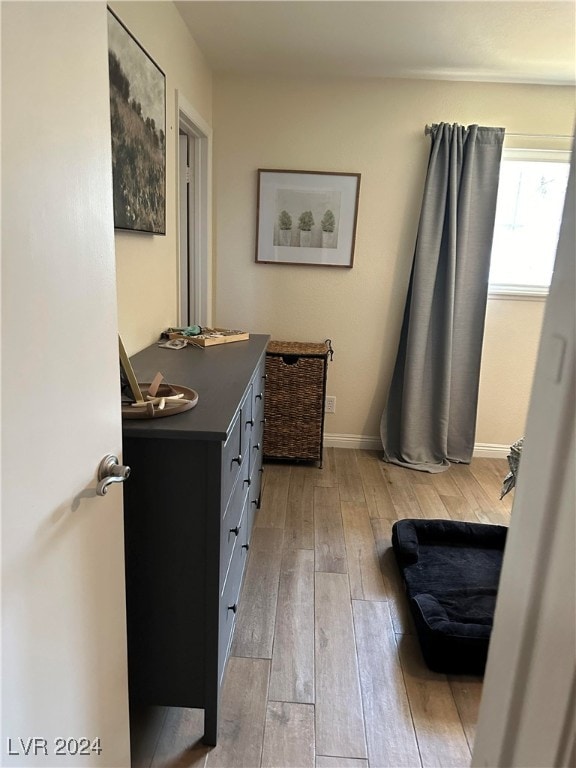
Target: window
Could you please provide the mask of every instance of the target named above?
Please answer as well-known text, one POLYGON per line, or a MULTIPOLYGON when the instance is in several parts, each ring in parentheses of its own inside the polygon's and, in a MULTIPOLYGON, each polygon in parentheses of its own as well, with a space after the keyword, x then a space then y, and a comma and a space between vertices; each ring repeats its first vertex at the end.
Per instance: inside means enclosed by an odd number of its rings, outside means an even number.
POLYGON ((570 152, 553 150, 541 151, 517 149, 505 149, 502 157, 489 282, 491 294, 513 294, 546 295, 551 281, 569 171, 570 152))

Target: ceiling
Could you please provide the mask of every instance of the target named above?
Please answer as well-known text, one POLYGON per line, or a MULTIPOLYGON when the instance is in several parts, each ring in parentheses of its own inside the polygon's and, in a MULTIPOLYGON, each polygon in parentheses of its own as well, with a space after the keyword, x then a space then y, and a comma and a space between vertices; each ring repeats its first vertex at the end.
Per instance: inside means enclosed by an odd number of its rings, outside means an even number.
POLYGON ((380 0, 314 0, 204 1, 187 0, 175 4, 214 72, 259 73, 308 77, 389 77, 547 84, 576 84, 576 2, 560 0, 533 1, 513 0, 394 1, 380 0))

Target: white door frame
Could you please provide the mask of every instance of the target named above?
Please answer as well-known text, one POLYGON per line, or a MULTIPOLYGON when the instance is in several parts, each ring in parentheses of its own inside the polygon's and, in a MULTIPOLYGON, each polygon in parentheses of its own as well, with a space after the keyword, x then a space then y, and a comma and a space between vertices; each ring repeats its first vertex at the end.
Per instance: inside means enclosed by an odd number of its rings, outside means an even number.
MULTIPOLYGON (((182 246, 179 238, 179 322, 187 324, 187 296, 190 295, 196 314, 194 321, 203 326, 212 326, 212 207, 211 203, 212 191, 212 129, 200 114, 193 108, 180 91, 176 90, 177 126, 193 140, 192 145, 194 153, 194 194, 190 196, 193 209, 188 211, 189 233, 193 256, 192 263, 188 263, 188 252, 182 246), (183 285, 186 281, 185 275, 189 275, 188 285, 183 285)), ((181 226, 180 187, 180 145, 177 141, 177 157, 178 232, 181 226)))
POLYGON ((552 768, 574 765, 576 697, 576 581, 574 576, 576 555, 575 504, 575 335, 575 204, 573 155, 554 273, 546 309, 528 417, 525 440, 504 558, 472 766, 498 768, 545 766, 552 768))
POLYGON ((195 264, 194 243, 190 238, 195 226, 194 177, 194 159, 193 154, 195 138, 185 133, 180 127, 178 137, 177 155, 178 159, 178 209, 179 221, 178 225, 179 247, 179 307, 178 311, 179 323, 181 327, 191 324, 190 318, 195 318, 195 296, 190 294, 190 290, 193 285, 189 272, 190 266, 195 264))

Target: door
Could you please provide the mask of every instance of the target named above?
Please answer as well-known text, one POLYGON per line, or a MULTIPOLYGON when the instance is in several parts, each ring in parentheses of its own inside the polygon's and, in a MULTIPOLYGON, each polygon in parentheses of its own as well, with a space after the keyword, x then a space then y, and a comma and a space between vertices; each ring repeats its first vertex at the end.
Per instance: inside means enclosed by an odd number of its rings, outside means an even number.
POLYGON ((2 766, 126 766, 130 765, 127 683, 122 504, 121 486, 113 486, 104 498, 95 494, 97 465, 106 453, 120 454, 121 443, 107 54, 106 3, 3 3, 2 7, 2 609, 2 766))
POLYGON ((575 660, 576 638, 576 524, 574 512, 576 505, 576 419, 574 393, 576 388, 575 237, 575 162, 573 154, 553 278, 546 308, 522 454, 500 583, 472 766, 539 768, 576 765, 576 675, 575 660))

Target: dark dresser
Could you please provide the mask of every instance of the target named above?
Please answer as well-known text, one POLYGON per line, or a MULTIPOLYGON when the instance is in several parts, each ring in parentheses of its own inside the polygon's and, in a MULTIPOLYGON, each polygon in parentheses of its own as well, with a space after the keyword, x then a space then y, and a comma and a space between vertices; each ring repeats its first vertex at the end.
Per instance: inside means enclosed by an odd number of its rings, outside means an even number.
POLYGON ((193 388, 200 396, 194 409, 165 418, 123 421, 123 462, 132 468, 124 490, 129 683, 131 700, 136 703, 205 709, 204 743, 214 746, 217 738, 219 696, 234 629, 237 607, 255 514, 260 502, 263 444, 265 361, 267 336, 253 334, 249 340, 204 348, 189 347, 178 351, 151 346, 130 359, 139 382, 150 382, 159 370, 168 383, 193 388))

